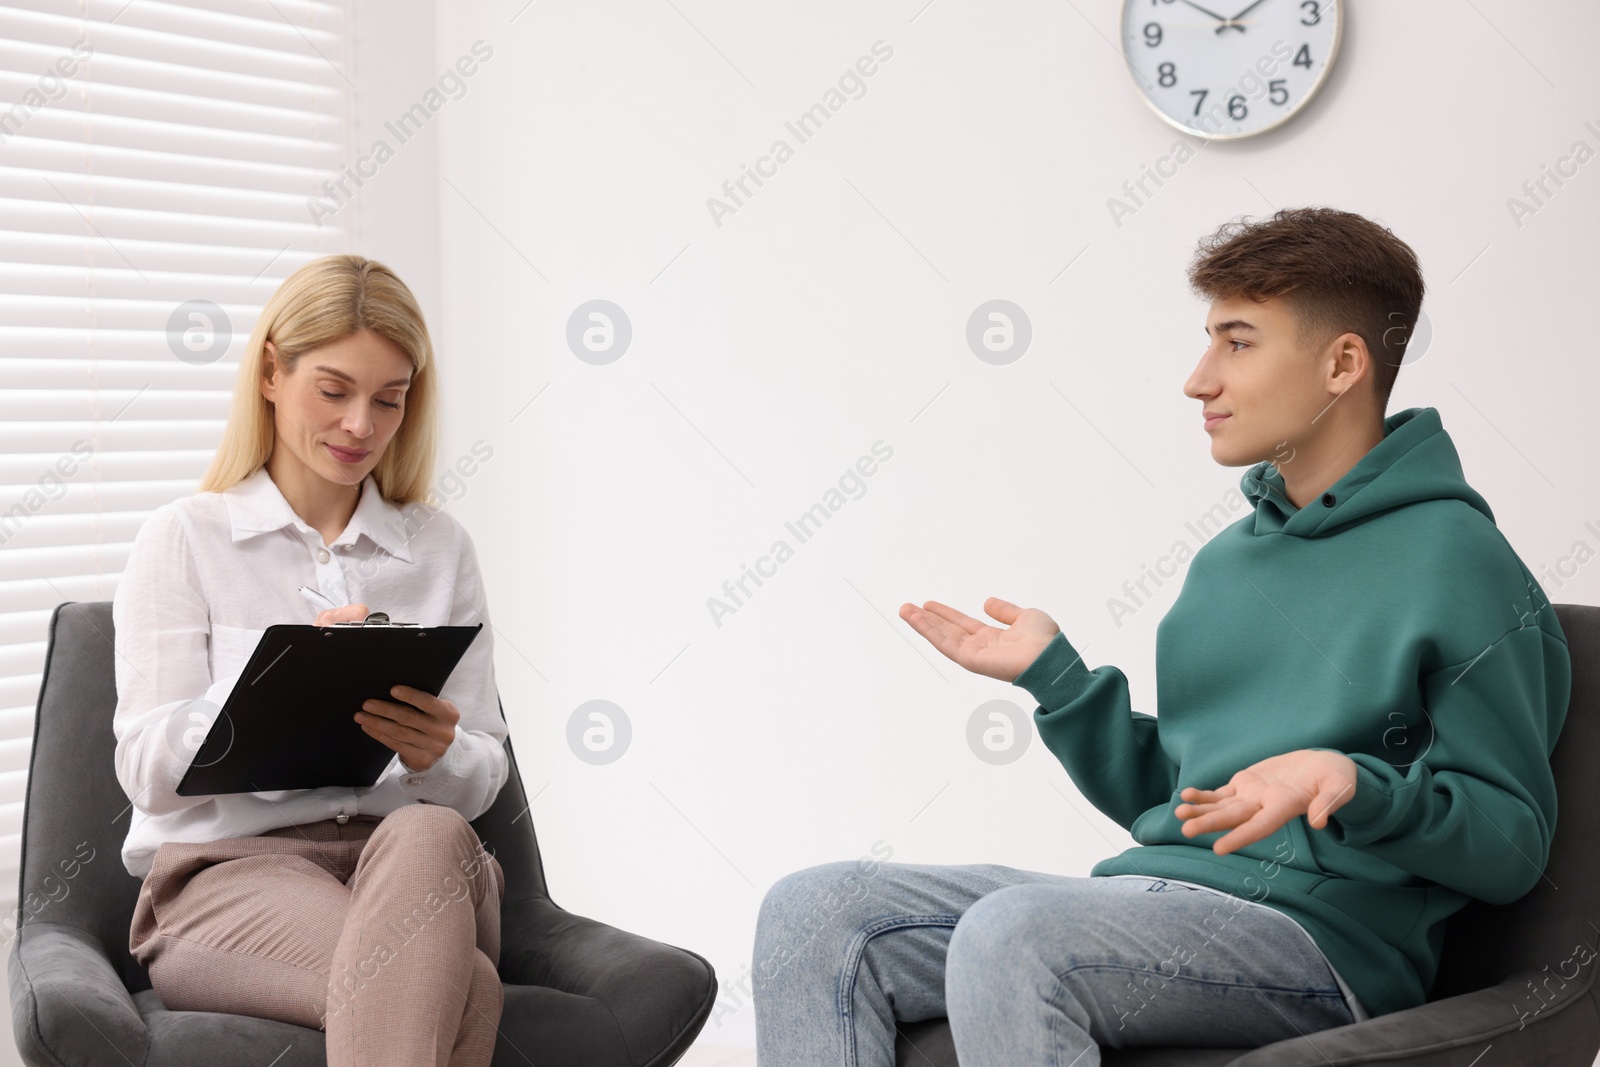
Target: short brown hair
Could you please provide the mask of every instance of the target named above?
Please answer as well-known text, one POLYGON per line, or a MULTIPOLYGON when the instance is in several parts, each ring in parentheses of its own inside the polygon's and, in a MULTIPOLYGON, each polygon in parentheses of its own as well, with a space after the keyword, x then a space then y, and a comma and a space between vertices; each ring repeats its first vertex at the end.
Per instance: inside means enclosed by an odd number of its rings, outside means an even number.
POLYGON ((1373 358, 1373 388, 1382 415, 1420 313, 1425 287, 1415 251, 1387 228, 1358 214, 1325 207, 1279 209, 1271 218, 1251 223, 1241 219, 1226 223, 1200 243, 1188 277, 1194 292, 1207 299, 1246 297, 1260 302, 1281 295, 1298 319, 1298 340, 1303 347, 1317 347, 1348 331, 1361 336, 1373 358))

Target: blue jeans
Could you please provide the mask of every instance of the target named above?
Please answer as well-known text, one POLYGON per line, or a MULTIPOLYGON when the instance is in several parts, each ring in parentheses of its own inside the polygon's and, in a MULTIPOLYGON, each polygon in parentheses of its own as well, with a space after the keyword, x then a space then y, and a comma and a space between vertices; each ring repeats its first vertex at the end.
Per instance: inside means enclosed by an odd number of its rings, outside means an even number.
POLYGON ((781 878, 766 894, 760 912, 752 961, 759 1067, 894 1067, 897 1025, 948 1016, 961 1067, 1095 1067, 1100 1047, 1164 1045, 1250 1048, 1354 1021, 1326 960, 1300 926, 1283 914, 1232 896, 1143 877, 1069 877, 988 865, 946 866, 843 862, 804 869, 781 878))

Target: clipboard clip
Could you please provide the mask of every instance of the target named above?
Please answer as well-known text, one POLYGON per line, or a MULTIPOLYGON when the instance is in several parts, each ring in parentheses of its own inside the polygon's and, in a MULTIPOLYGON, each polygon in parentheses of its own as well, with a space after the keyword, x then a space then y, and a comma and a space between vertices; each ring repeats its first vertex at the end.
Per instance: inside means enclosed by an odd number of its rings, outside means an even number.
POLYGON ((370 612, 363 620, 335 622, 331 625, 335 627, 417 627, 422 624, 410 622, 392 622, 388 614, 380 611, 370 612))

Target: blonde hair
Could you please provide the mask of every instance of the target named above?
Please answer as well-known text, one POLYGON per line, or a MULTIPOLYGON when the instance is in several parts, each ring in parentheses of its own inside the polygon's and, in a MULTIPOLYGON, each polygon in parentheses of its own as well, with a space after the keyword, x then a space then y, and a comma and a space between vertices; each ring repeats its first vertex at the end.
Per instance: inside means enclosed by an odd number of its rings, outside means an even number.
POLYGON ((199 490, 221 492, 252 476, 270 457, 275 435, 272 405, 260 391, 265 369, 265 344, 271 340, 284 375, 292 372, 301 354, 367 329, 396 344, 410 359, 413 369, 401 424, 372 473, 382 497, 398 505, 421 501, 430 503, 438 433, 438 400, 433 351, 421 311, 411 291, 388 266, 355 254, 338 254, 311 260, 285 278, 263 308, 249 339, 239 365, 230 413, 221 441, 199 490))

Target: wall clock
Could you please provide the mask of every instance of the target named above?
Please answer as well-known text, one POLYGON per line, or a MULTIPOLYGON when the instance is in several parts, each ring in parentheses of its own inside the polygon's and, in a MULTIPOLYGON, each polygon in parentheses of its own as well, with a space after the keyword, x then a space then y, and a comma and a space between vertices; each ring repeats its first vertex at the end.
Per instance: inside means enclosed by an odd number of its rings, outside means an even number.
POLYGON ((1344 0, 1123 0, 1122 35, 1128 70, 1140 95, 1164 121, 1184 131, 1213 141, 1250 137, 1278 127, 1300 112, 1325 82, 1338 52, 1343 28, 1344 0))

